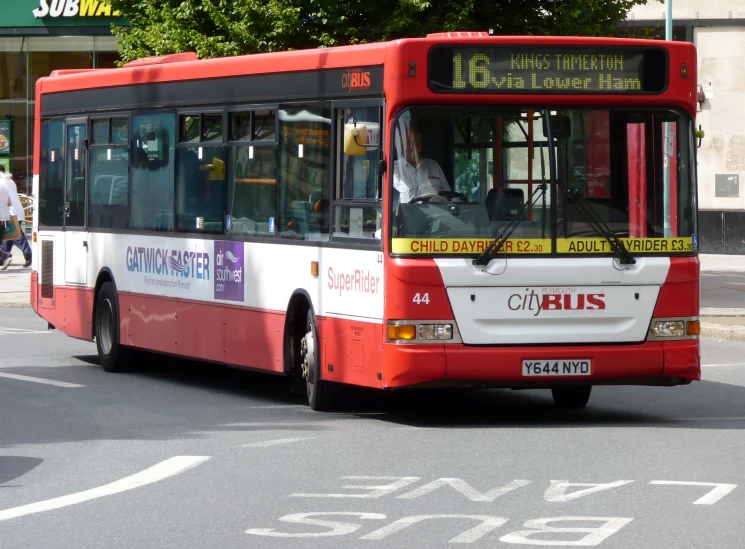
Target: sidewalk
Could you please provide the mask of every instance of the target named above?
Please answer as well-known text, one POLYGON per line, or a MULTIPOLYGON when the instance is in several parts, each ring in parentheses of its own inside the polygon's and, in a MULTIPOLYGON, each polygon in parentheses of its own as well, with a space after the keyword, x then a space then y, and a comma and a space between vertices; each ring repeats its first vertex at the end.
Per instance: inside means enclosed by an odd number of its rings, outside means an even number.
POLYGON ((25 261, 22 253, 14 246, 12 250, 13 261, 9 267, 4 271, 0 270, 0 308, 7 308, 30 307, 30 278, 31 268, 22 268, 25 261))
MULTIPOLYGON (((0 271, 0 308, 16 307, 30 307, 29 285, 31 268, 23 268, 24 258, 18 249, 13 247, 13 263, 4 271, 0 271)), ((702 308, 700 312, 701 324, 701 335, 721 339, 745 341, 745 308, 728 308, 712 309, 702 308)), ((701 272, 742 273, 745 277, 745 256, 702 255, 699 256, 701 261, 701 272)))

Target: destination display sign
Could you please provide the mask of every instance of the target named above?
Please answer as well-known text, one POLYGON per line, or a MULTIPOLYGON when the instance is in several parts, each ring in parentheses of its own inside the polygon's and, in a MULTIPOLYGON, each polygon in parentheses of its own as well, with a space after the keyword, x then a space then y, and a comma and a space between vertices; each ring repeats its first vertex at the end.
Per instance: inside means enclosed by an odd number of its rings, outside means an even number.
POLYGON ((616 47, 536 47, 516 45, 504 46, 470 46, 435 46, 429 53, 429 87, 436 93, 582 94, 626 94, 661 93, 667 88, 667 54, 662 48, 616 47))

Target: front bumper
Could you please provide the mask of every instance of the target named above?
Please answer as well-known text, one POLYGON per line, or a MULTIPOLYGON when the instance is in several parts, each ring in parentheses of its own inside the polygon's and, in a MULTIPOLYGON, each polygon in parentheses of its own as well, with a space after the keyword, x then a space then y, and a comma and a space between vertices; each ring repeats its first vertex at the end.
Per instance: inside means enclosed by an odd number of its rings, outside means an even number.
POLYGON ((520 388, 537 388, 554 386, 560 384, 623 385, 678 385, 701 379, 699 339, 664 342, 656 341, 630 345, 582 345, 560 346, 468 346, 461 344, 435 345, 386 345, 384 351, 383 383, 386 388, 413 386, 482 386, 520 388), (563 360, 591 359, 593 372, 588 376, 522 376, 522 360, 563 360))

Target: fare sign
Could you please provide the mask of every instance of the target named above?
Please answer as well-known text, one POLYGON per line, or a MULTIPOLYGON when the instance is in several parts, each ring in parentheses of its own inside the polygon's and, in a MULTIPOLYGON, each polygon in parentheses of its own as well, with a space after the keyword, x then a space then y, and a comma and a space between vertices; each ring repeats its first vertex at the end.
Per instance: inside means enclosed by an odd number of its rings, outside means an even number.
POLYGON ((581 47, 475 46, 434 47, 430 55, 430 89, 442 93, 532 93, 620 94, 657 93, 665 90, 667 78, 667 62, 664 50, 634 47, 594 48, 581 47))

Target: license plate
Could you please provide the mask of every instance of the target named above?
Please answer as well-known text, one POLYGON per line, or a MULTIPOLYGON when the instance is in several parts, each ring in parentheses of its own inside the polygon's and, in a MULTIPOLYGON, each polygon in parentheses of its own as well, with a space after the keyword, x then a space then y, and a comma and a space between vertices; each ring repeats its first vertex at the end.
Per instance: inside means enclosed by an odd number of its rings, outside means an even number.
POLYGON ((572 360, 522 360, 522 366, 523 376, 587 376, 591 375, 591 360, 583 359, 576 359, 572 360))

